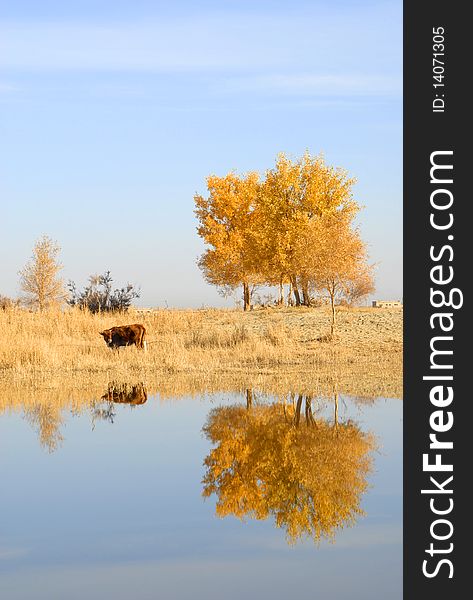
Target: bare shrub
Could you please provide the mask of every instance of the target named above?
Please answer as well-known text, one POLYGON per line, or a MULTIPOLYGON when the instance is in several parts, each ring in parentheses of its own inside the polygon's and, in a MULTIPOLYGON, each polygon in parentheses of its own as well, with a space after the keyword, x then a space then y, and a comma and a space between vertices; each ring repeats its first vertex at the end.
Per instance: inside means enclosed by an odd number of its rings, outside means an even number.
POLYGON ((74 282, 70 280, 68 287, 70 294, 70 298, 67 303, 73 306, 78 306, 79 308, 88 310, 93 313, 106 312, 126 312, 131 306, 133 300, 140 297, 140 291, 135 289, 133 285, 129 283, 121 288, 112 289, 113 280, 109 270, 102 275, 93 275, 89 277, 89 285, 85 287, 83 291, 78 291, 74 282))
POLYGON ((7 296, 1 295, 0 293, 0 310, 7 310, 15 308, 20 306, 20 300, 18 299, 13 299, 7 296))

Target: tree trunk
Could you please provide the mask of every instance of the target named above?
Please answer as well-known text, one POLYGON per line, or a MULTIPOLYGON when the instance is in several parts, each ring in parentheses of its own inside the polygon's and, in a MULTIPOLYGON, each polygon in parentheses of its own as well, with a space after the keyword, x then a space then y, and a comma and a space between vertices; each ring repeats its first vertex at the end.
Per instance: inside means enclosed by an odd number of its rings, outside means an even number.
POLYGON ((312 399, 311 395, 306 397, 305 412, 306 422, 307 426, 314 425, 315 425, 315 420, 313 416, 312 409, 312 399))
POLYGON ((338 428, 338 391, 335 391, 334 396, 334 424, 335 428, 338 428))
POLYGON ((331 292, 330 291, 331 309, 332 317, 331 324, 331 328, 330 335, 333 336, 334 334, 336 317, 335 306, 335 294, 331 292))
POLYGON ((249 310, 250 306, 250 293, 249 284, 245 282, 243 284, 243 295, 244 311, 245 311, 249 310))
POLYGON ((293 306, 292 293, 293 288, 292 287, 292 281, 290 281, 289 284, 289 289, 287 297, 287 305, 289 306, 293 306))
POLYGON ((249 389, 246 389, 246 407, 248 411, 252 406, 253 400, 253 393, 251 388, 247 388, 249 389))
POLYGON ((294 416, 294 423, 296 427, 298 427, 300 422, 300 418, 302 405, 303 396, 299 394, 297 401, 296 408, 294 416))
POLYGON ((291 279, 293 290, 295 301, 295 305, 297 306, 301 306, 301 299, 299 291, 297 285, 296 278, 293 276, 291 276, 291 279))
POLYGON ((310 297, 308 287, 308 282, 304 281, 302 285, 302 299, 303 305, 309 307, 310 305, 310 297))
POLYGON ((282 278, 281 277, 279 284, 279 288, 278 305, 280 305, 284 306, 284 287, 282 278))
POLYGON ((38 307, 40 312, 42 312, 45 310, 46 306, 46 301, 44 293, 41 290, 38 295, 38 307))

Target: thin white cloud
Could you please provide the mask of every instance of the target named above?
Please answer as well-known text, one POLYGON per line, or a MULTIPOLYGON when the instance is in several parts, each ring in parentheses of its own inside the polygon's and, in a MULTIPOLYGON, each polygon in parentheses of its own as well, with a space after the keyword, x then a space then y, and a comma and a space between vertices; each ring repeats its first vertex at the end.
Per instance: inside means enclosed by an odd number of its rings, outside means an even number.
POLYGON ((342 74, 325 74, 321 75, 315 74, 281 74, 241 77, 234 77, 223 82, 222 91, 233 92, 263 92, 287 95, 324 96, 333 96, 350 94, 359 95, 387 94, 400 93, 402 89, 402 82, 395 77, 344 73, 342 74))
POLYGON ((67 23, 0 24, 0 66, 7 69, 52 70, 163 71, 186 69, 201 69, 238 68, 249 65, 264 66, 278 59, 284 60, 283 52, 276 56, 254 52, 256 41, 250 30, 246 35, 247 41, 253 37, 249 44, 243 44, 244 28, 235 24, 224 32, 224 23, 214 19, 204 22, 160 23, 105 26, 67 23))
MULTIPOLYGON (((391 39, 382 36, 379 24, 390 18, 387 12, 359 7, 344 12, 343 16, 324 7, 305 14, 288 10, 287 14, 236 13, 203 15, 178 19, 164 18, 141 22, 104 24, 77 22, 0 22, 0 66, 6 69, 35 70, 91 70, 168 71, 188 69, 245 69, 249 70, 297 68, 302 71, 310 65, 329 73, 337 66, 354 68, 370 64, 370 68, 392 68, 400 51, 391 39)), ((399 21, 391 19, 395 28, 399 21)))
POLYGON ((375 524, 365 525, 361 528, 347 529, 338 537, 333 547, 338 549, 345 548, 360 548, 371 547, 378 548, 388 545, 395 545, 402 546, 402 528, 398 522, 391 524, 375 524))
POLYGON ((25 556, 29 553, 29 550, 25 548, 10 548, 0 547, 0 560, 10 560, 25 556))
POLYGON ((0 94, 8 94, 20 91, 20 87, 14 84, 11 84, 7 82, 1 82, 0 80, 0 94))

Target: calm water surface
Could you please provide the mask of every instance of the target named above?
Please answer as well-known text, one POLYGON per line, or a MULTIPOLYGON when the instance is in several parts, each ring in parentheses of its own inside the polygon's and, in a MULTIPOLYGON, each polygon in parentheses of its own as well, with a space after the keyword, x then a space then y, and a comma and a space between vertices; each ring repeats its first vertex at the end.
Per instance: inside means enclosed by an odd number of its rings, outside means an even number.
POLYGON ((255 394, 250 408, 244 394, 214 394, 206 397, 169 400, 152 397, 138 405, 104 402, 83 410, 63 412, 59 439, 56 431, 43 431, 42 441, 35 425, 35 416, 20 411, 0 415, 0 596, 1 600, 188 599, 319 599, 382 600, 401 599, 402 573, 402 420, 402 402, 398 399, 380 399, 367 403, 340 396, 338 404, 338 433, 333 434, 333 404, 313 399, 311 407, 319 426, 301 404, 299 428, 294 428, 294 404, 290 402, 285 409, 273 399, 255 394), (320 499, 336 477, 341 477, 340 506, 329 506, 325 531, 332 529, 334 540, 317 543, 306 537, 291 544, 290 523, 295 510, 287 499, 297 495, 301 504, 296 509, 304 513, 304 492, 298 478, 320 490, 314 495, 320 499), (363 441, 371 431, 377 442, 370 471, 358 477, 343 452, 360 452, 364 458, 363 441), (357 516, 353 525, 340 528, 355 485, 366 480, 370 486, 359 496, 364 515, 357 516), (341 449, 339 457, 320 442, 335 434, 341 449), (217 500, 226 516, 216 517, 217 500), (251 496, 256 489, 264 489, 263 498, 251 496), (251 518, 250 509, 266 518, 251 518), (243 521, 234 515, 247 512, 243 521))

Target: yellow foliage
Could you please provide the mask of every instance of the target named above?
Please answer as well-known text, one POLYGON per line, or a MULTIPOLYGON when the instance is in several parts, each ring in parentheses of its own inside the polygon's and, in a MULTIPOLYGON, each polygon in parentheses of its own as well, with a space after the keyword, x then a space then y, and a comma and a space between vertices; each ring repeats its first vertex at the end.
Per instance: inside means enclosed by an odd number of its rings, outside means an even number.
POLYGON ((372 465, 371 451, 375 448, 373 436, 363 433, 355 423, 331 424, 324 420, 315 420, 312 415, 310 398, 306 398, 306 424, 300 423, 301 397, 296 408, 279 404, 243 408, 238 405, 216 408, 210 414, 203 431, 215 446, 204 461, 206 467, 203 495, 217 494, 216 512, 221 517, 232 515, 241 518, 265 519, 272 516, 277 526, 285 529, 289 541, 294 542, 302 536, 312 537, 317 543, 322 538, 333 539, 336 531, 342 527, 352 525, 363 512, 360 506, 361 497, 367 488, 367 477, 372 465))
MULTIPOLYGON (((345 170, 326 165, 322 156, 313 157, 307 152, 300 159, 293 161, 284 154, 278 155, 274 169, 267 171, 263 182, 255 172, 240 177, 233 172, 224 177, 210 176, 207 180, 209 198, 195 195, 196 213, 199 222, 198 233, 209 247, 198 262, 207 281, 222 288, 243 285, 245 310, 250 305, 249 284, 279 285, 279 300, 283 302, 283 285, 289 283, 297 305, 302 303, 309 304, 309 282, 313 291, 321 288, 320 282, 328 279, 349 280, 358 296, 369 286, 353 285, 354 277, 366 263, 365 246, 351 224, 360 207, 353 198, 352 188, 355 182, 345 170), (321 273, 320 264, 328 265, 331 273, 321 273)), ((347 285, 339 287, 341 292, 349 289, 347 285)))
POLYGON ((195 196, 195 212, 199 222, 198 233, 210 247, 198 261, 207 281, 215 285, 235 287, 240 284, 248 285, 260 280, 254 241, 254 234, 256 226, 254 215, 259 183, 258 173, 249 173, 241 178, 232 172, 225 177, 209 176, 207 182, 209 197, 195 196))
POLYGON ((42 236, 35 244, 32 257, 23 270, 19 272, 21 289, 26 294, 25 299, 27 304, 41 311, 52 306, 57 305, 64 301, 66 296, 62 279, 58 277, 58 273, 62 269, 62 265, 57 262, 57 256, 61 248, 52 239, 47 236, 42 236))

